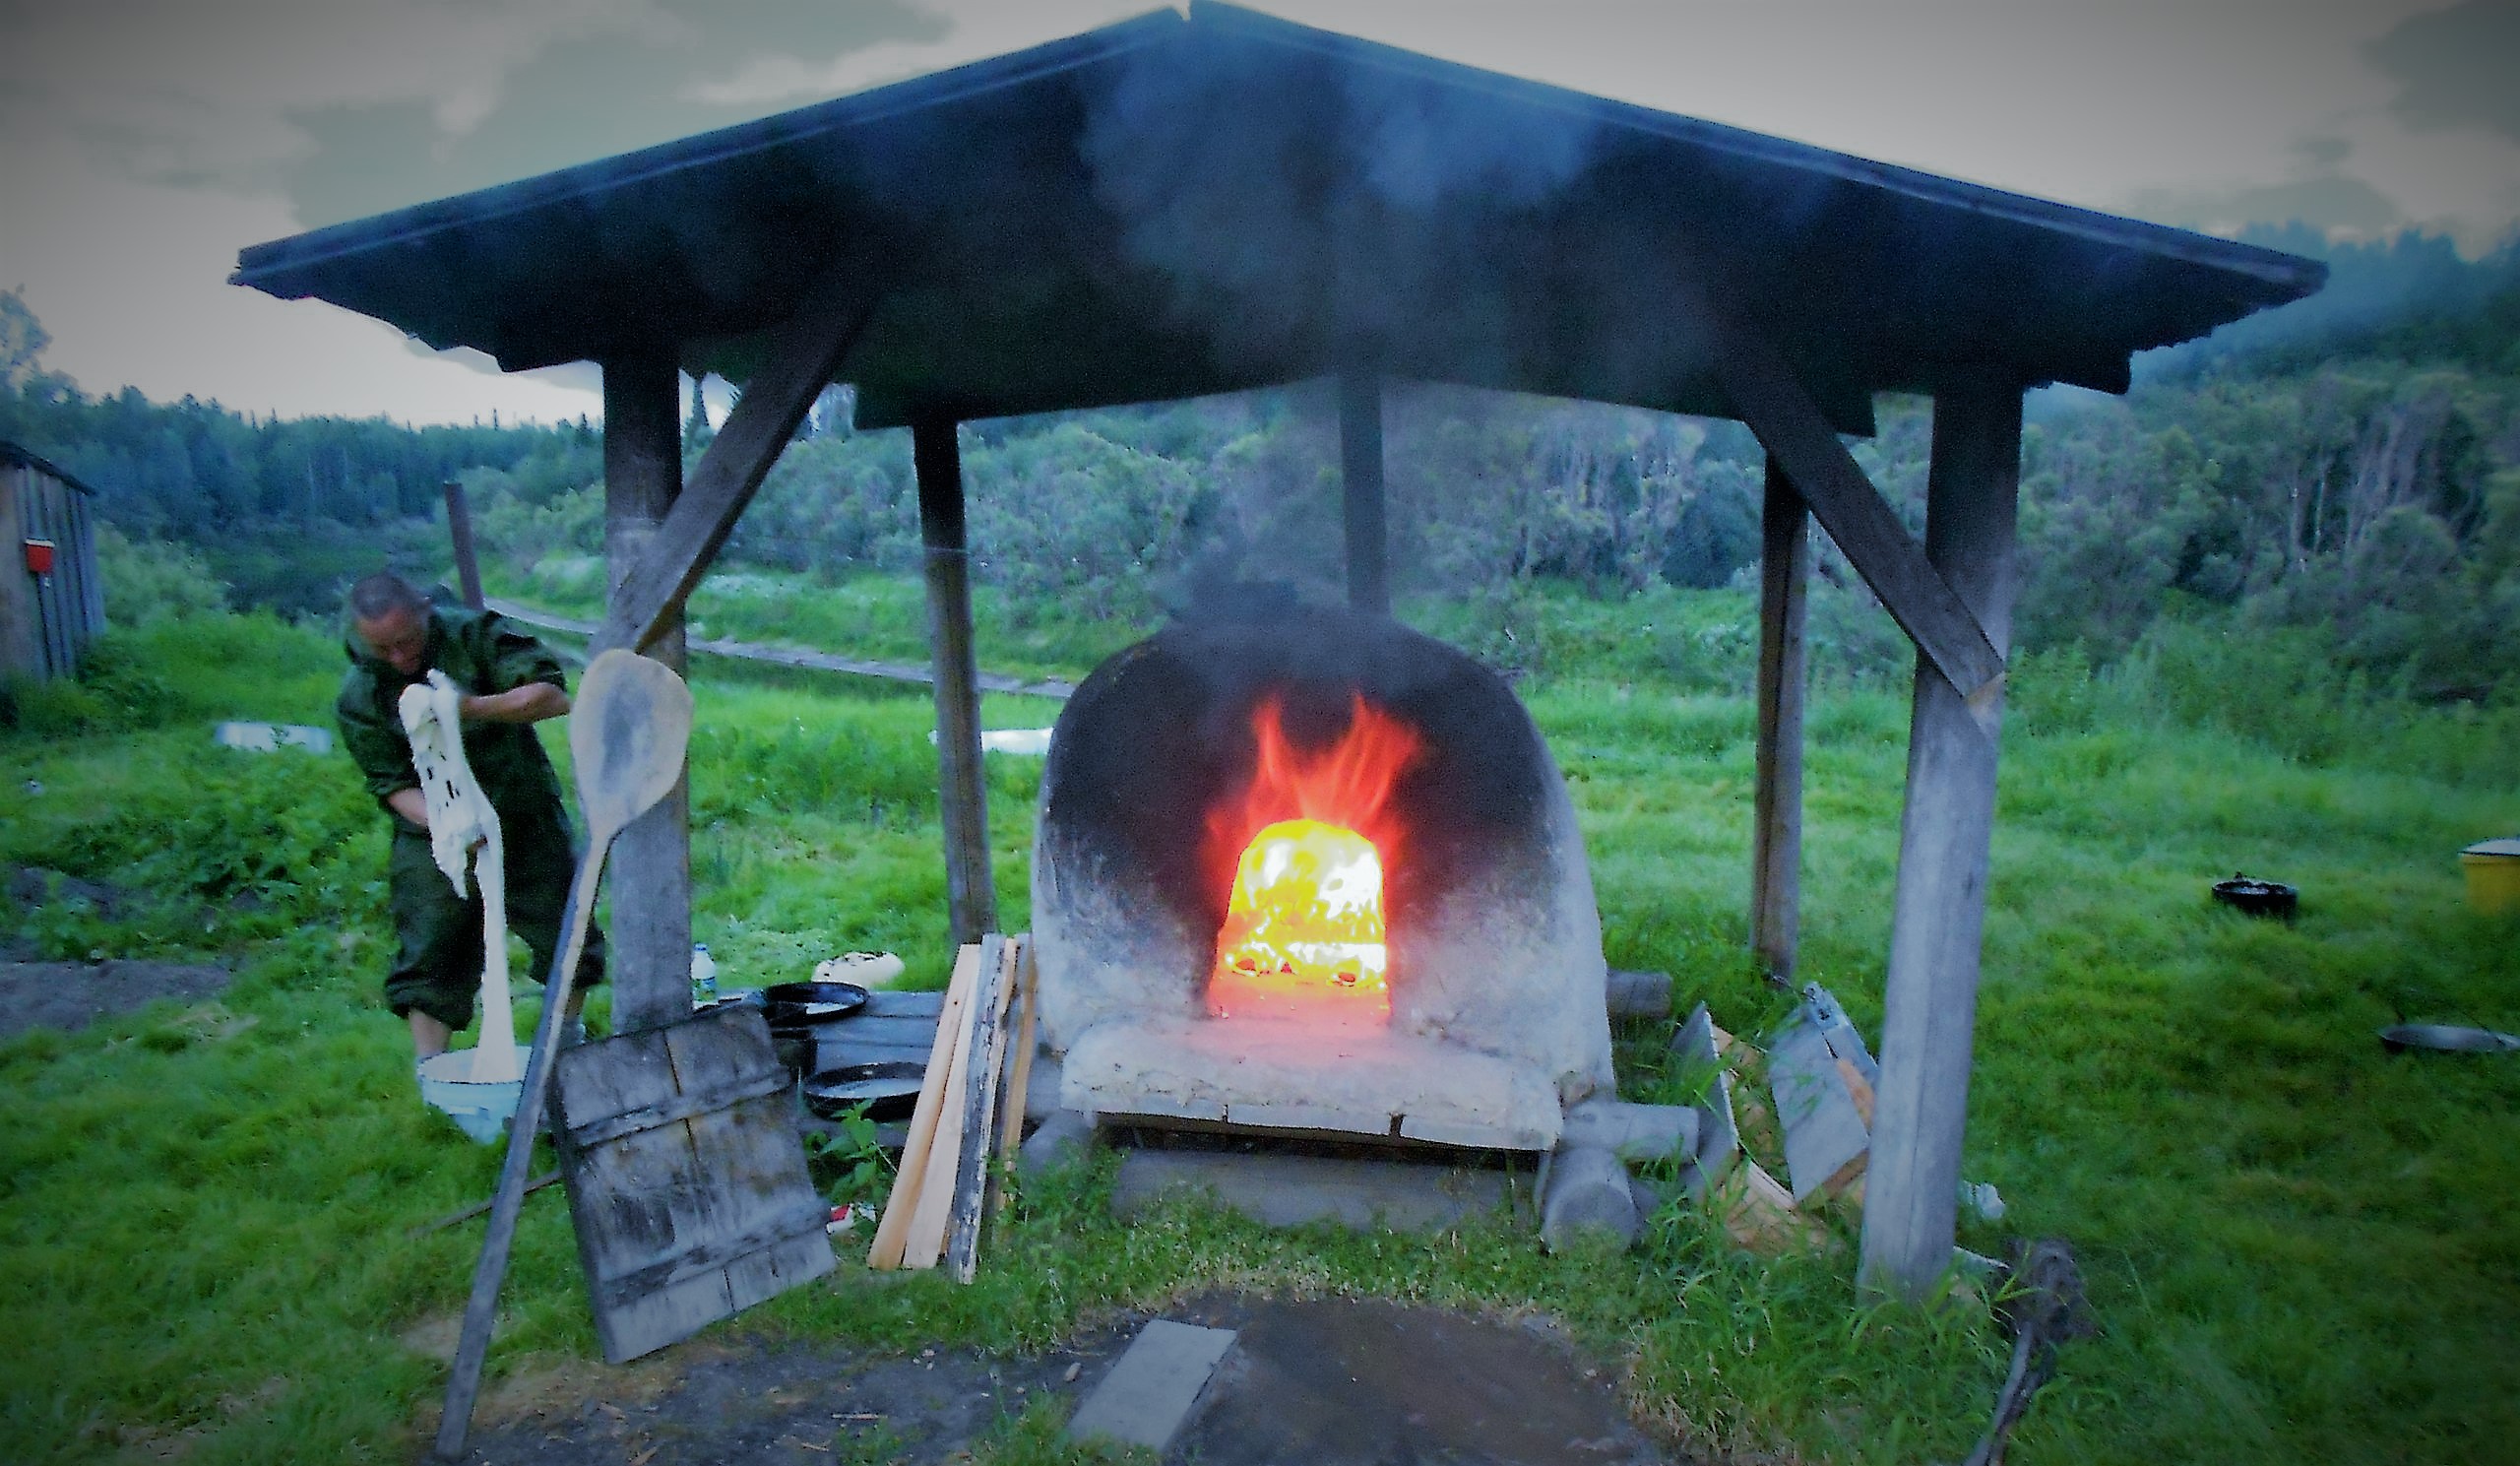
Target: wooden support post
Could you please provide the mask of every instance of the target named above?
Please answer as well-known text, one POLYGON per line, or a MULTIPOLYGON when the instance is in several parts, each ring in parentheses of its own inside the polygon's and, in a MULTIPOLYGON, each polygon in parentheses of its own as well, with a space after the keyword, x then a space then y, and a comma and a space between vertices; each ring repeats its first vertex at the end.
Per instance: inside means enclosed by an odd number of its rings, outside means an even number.
POLYGON ((947 871, 951 940, 958 945, 976 942, 996 925, 986 810, 970 591, 965 504, 956 422, 945 415, 913 422, 914 457, 923 543, 940 777, 939 788, 947 871))
POLYGON ((1720 332, 1719 371, 1736 412, 1773 459, 1782 463, 1800 496, 1847 558, 1928 661, 1967 696, 2002 675, 2005 662, 1993 642, 1865 477, 1776 345, 1753 325, 1733 319, 1706 295, 1696 299, 1720 332))
MULTIPOLYGON (((619 1034, 657 1027, 690 1015, 690 871, 687 780, 679 780, 663 799, 622 829, 611 855, 609 940, 613 1030, 619 1034)), ((605 554, 613 615, 620 615, 636 568, 650 555, 660 528, 682 490, 677 367, 669 351, 661 351, 609 359, 601 364, 604 399, 605 554)), ((684 634, 678 602, 646 646, 647 654, 680 673, 685 666, 684 634)))
POLYGON ((450 479, 442 484, 459 586, 465 605, 475 610, 484 609, 485 600, 478 567, 467 493, 462 481, 450 479))
POLYGON ((771 333, 762 366, 746 380, 741 397, 690 476, 687 491, 675 498, 650 548, 634 565, 612 567, 615 589, 604 624, 589 649, 591 655, 616 646, 646 652, 670 623, 679 632, 683 603, 706 572, 742 511, 847 355, 872 312, 876 293, 844 263, 830 268, 805 294, 793 316, 771 333))
POLYGON ((1351 607, 1387 615, 1391 609, 1388 570, 1388 541, 1384 486, 1384 448, 1380 376, 1370 372, 1353 372, 1340 376, 1339 390, 1348 596, 1351 607))
POLYGON ((1806 680, 1806 619, 1810 543, 1807 507, 1778 461, 1770 458, 1766 472, 1760 609, 1752 921, 1752 945, 1772 979, 1789 983, 1795 971, 1798 938, 1799 865, 1802 803, 1803 711, 1806 680))
MULTIPOLYGON (((1862 1239, 1861 1277, 1866 1286, 1921 1298, 1951 1263, 1996 783, 2002 681, 1997 679, 1969 699, 1921 654, 1915 683, 1906 799, 1862 1239)), ((1935 395, 1925 553, 2001 653, 2008 645, 2012 599, 2022 406, 2020 383, 1992 374, 1968 378, 1935 395)))

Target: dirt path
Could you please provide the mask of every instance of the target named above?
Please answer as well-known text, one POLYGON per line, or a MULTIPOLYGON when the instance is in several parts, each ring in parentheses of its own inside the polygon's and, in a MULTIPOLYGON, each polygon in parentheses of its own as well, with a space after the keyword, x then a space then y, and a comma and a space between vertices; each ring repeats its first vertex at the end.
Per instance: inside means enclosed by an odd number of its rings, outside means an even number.
POLYGON ((965 1351, 931 1350, 907 1358, 827 1345, 701 1343, 671 1349, 652 1364, 610 1370, 592 1365, 508 1382, 483 1401, 467 1461, 481 1466, 707 1466, 720 1462, 939 1463, 965 1451, 1035 1401, 1064 1397, 1070 1406, 1095 1385, 1135 1328, 1132 1323, 1081 1335, 1062 1348, 1029 1359, 988 1358, 965 1351))
MULTIPOLYGON (((1374 1301, 1283 1302, 1220 1293, 1186 1301, 1161 1316, 1238 1331, 1239 1337, 1166 1459, 1212 1466, 1371 1466, 1408 1462, 1499 1466, 1654 1466, 1682 1459, 1642 1433, 1619 1407, 1611 1369, 1585 1356, 1544 1320, 1502 1321, 1374 1301)), ((940 1463, 958 1458, 1029 1406, 1056 1400, 1062 1419, 1094 1390, 1147 1319, 1135 1314, 1087 1331, 1037 1358, 994 1358, 937 1349, 907 1358, 822 1345, 701 1342, 618 1370, 588 1364, 509 1382, 484 1400, 469 1460, 478 1466, 710 1466, 717 1462, 940 1463)))
POLYGON ((163 997, 193 1002, 223 991, 231 977, 222 967, 110 959, 101 963, 0 962, 0 1040, 36 1028, 75 1032, 101 1018, 135 1010, 163 997))

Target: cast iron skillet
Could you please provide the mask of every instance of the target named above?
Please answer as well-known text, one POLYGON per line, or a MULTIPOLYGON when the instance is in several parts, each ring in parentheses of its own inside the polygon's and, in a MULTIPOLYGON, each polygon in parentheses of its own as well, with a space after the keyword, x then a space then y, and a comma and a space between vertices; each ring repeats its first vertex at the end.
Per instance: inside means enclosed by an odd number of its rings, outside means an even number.
POLYGON ((2292 885, 2236 874, 2233 879, 2217 882, 2212 887, 2213 899, 2249 915, 2291 919, 2298 909, 2299 890, 2292 885))
POLYGON ((836 1119, 855 1106, 865 1104, 867 1117, 879 1121, 905 1117, 914 1112, 926 1067, 917 1061, 889 1061, 842 1066, 819 1071, 804 1081, 802 1093, 808 1109, 821 1119, 836 1119))
POLYGON ((774 1029, 793 1029, 837 1020, 857 1012, 868 1002, 868 989, 852 984, 807 982, 773 985, 761 990, 767 1023, 774 1029))

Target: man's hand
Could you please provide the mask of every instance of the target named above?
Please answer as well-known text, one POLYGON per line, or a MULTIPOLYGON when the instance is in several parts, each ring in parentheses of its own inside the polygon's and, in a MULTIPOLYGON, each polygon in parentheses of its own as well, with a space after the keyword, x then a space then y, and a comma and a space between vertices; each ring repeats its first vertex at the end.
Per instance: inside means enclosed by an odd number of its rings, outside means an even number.
POLYGON ((571 709, 571 699, 562 689, 547 682, 530 682, 505 692, 459 697, 458 714, 463 721, 522 725, 528 725, 566 715, 571 709))
POLYGON ((407 788, 396 791, 387 797, 386 802, 393 811, 424 832, 429 828, 425 797, 418 788, 407 788))

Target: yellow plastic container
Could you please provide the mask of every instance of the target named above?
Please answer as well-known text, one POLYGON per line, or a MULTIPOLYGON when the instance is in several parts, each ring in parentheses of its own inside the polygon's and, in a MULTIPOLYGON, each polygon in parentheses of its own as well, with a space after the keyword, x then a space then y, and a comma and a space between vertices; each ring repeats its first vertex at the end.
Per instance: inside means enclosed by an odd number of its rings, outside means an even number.
POLYGON ((2484 841, 2463 849, 2461 856, 2470 905, 2476 910, 2487 913, 2520 911, 2520 837, 2484 841))

